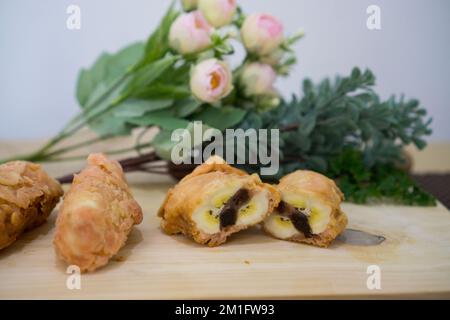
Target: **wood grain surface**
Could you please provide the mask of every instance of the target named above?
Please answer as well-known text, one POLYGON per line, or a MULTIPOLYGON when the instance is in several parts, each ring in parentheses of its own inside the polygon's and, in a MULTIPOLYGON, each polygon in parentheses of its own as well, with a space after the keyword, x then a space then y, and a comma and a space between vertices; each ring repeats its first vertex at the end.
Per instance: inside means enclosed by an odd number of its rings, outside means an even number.
MULTIPOLYGON (((328 249, 324 249, 272 239, 256 228, 232 236, 226 244, 217 248, 203 247, 182 236, 167 236, 160 230, 156 212, 167 190, 175 183, 168 177, 132 174, 128 177, 136 197, 144 210, 144 221, 132 233, 127 244, 111 262, 108 266, 94 273, 81 275, 81 290, 69 290, 65 284, 69 276, 66 272, 67 266, 55 256, 52 244, 56 209, 48 223, 22 236, 15 244, 0 252, 0 299, 30 298, 35 299, 136 299, 269 298, 412 298, 420 297, 450 298, 450 212, 441 205, 434 208, 409 207, 386 205, 361 206, 345 203, 342 207, 349 217, 349 228, 385 237, 385 241, 377 245, 372 245, 347 237, 341 237, 328 249), (381 290, 368 290, 366 283, 368 276, 367 267, 371 265, 378 265, 381 270, 381 290)), ((53 175, 60 175, 83 164, 45 164, 46 169, 53 175)), ((13 144, 9 141, 8 148, 0 146, 0 152, 20 149, 28 144, 13 144)))

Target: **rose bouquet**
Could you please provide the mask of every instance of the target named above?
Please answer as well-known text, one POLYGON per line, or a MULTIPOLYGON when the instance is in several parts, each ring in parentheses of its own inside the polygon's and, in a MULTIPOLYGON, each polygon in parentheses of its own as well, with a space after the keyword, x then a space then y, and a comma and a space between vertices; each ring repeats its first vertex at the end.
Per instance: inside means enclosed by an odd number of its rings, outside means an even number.
MULTIPOLYGON (((81 110, 58 134, 33 153, 13 158, 35 161, 68 161, 67 153, 114 137, 130 135, 134 130, 140 130, 135 145, 119 150, 109 150, 105 153, 118 154, 137 150, 138 156, 121 160, 126 171, 139 170, 181 176, 193 168, 171 165, 170 152, 173 147, 172 130, 183 128, 190 129, 194 121, 201 121, 205 126, 223 131, 228 128, 280 129, 280 170, 270 180, 299 168, 307 168, 323 172, 336 179, 350 200, 362 203, 374 198, 390 198, 402 203, 427 205, 434 204, 434 199, 417 187, 401 167, 404 161, 403 146, 412 143, 421 148, 425 147, 424 136, 431 134, 425 111, 417 101, 393 98, 382 102, 372 88, 376 79, 369 70, 362 72, 356 67, 349 76, 332 80, 327 79, 316 85, 308 80, 304 80, 302 96, 293 96, 291 101, 284 100, 274 86, 277 76, 287 76, 296 59, 292 46, 303 36, 302 32, 289 36, 285 35, 282 23, 270 14, 260 13, 245 15, 234 0, 182 0, 182 10, 177 10, 175 4, 171 5, 158 27, 145 42, 134 43, 113 54, 103 53, 90 68, 81 70, 78 80, 76 94, 81 110), (97 136, 84 142, 66 145, 72 136, 84 128, 90 128, 97 136), (237 66, 230 65, 228 57, 234 54, 236 45, 245 47, 245 55, 237 66), (144 141, 142 133, 151 128, 158 128, 159 132, 154 138, 144 141), (161 166, 152 164, 162 160, 168 161, 167 170, 156 170, 161 166)), ((256 163, 241 166, 248 171, 255 171, 263 165, 256 163)), ((243 152, 236 152, 236 158, 251 151, 252 145, 248 144, 243 152)))

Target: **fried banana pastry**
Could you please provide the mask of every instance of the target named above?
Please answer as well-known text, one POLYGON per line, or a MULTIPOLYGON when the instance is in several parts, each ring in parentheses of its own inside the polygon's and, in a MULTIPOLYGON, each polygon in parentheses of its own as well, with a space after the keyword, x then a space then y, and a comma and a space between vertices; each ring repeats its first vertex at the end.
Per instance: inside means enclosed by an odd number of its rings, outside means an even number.
POLYGON ((340 208, 340 204, 343 199, 343 194, 336 185, 334 181, 318 173, 310 171, 297 171, 282 178, 278 186, 282 199, 279 205, 269 217, 263 222, 263 229, 268 233, 276 238, 289 241, 300 242, 322 247, 328 247, 331 243, 345 228, 347 224, 347 218, 340 208))
POLYGON ((206 244, 211 247, 223 244, 230 235, 244 229, 262 222, 278 204, 281 198, 275 187, 262 183, 258 175, 250 175, 227 164, 220 157, 212 157, 179 182, 173 189, 169 190, 167 196, 158 213, 161 218, 161 228, 168 234, 176 234, 181 233, 194 239, 197 243, 206 244))
POLYGON ((45 222, 58 202, 63 193, 63 191, 59 183, 47 175, 40 165, 22 161, 13 161, 0 166, 0 250, 10 245, 25 231, 37 227, 45 222))
POLYGON ((78 266, 82 272, 93 271, 107 264, 110 258, 114 256, 125 244, 128 236, 135 224, 141 223, 143 217, 141 208, 134 199, 127 184, 120 164, 107 158, 102 154, 93 154, 88 157, 88 167, 75 177, 71 187, 65 196, 62 206, 57 219, 54 245, 57 255, 70 264, 78 266))

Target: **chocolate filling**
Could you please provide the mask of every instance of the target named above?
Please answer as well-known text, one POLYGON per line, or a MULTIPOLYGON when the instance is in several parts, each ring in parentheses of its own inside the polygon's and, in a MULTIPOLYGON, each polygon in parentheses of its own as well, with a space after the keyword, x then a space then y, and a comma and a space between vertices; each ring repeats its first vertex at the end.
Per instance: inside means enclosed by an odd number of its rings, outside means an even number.
POLYGON ((279 214, 286 217, 290 219, 294 226, 299 232, 303 233, 306 238, 312 237, 312 231, 308 221, 308 216, 302 211, 305 209, 299 209, 283 201, 281 201, 278 206, 277 210, 279 214))
POLYGON ((249 190, 243 188, 239 190, 227 201, 219 214, 220 220, 220 228, 223 229, 230 226, 232 226, 237 222, 239 208, 241 207, 250 200, 250 194, 249 190))

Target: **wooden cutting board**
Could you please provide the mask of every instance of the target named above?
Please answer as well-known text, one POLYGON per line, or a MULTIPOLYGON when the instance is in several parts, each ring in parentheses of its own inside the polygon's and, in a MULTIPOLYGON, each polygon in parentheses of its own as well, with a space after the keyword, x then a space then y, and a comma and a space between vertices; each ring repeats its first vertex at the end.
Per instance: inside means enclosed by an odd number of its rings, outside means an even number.
POLYGON ((0 298, 109 299, 178 299, 223 298, 356 298, 442 297, 450 298, 450 212, 443 207, 429 208, 390 206, 359 206, 345 203, 343 207, 349 218, 349 228, 385 237, 385 241, 377 245, 368 245, 360 240, 351 238, 351 233, 335 242, 329 249, 323 249, 271 239, 256 228, 232 236, 229 242, 218 248, 203 247, 182 236, 167 236, 160 230, 156 212, 171 182, 162 182, 154 184, 135 184, 134 193, 145 212, 144 221, 132 233, 126 246, 108 266, 94 273, 81 276, 81 290, 69 290, 66 286, 66 265, 55 257, 52 245, 56 210, 48 223, 26 234, 13 245, 0 253, 0 298), (381 273, 381 290, 369 290, 366 284, 368 276, 367 269, 369 265, 379 265, 381 273))
MULTIPOLYGON (((349 218, 349 228, 385 237, 385 241, 378 245, 364 245, 364 239, 353 239, 351 233, 335 242, 331 248, 324 249, 276 240, 267 236, 257 229, 248 230, 231 237, 229 242, 218 248, 203 247, 181 236, 167 236, 161 232, 156 212, 173 181, 166 177, 132 174, 127 177, 133 187, 135 196, 144 209, 144 221, 132 233, 126 246, 108 266, 94 273, 81 276, 81 290, 67 290, 66 281, 70 275, 66 273, 67 266, 56 258, 52 246, 56 209, 47 224, 22 236, 15 244, 0 252, 0 299, 27 298, 84 299, 131 298, 146 299, 249 298, 372 298, 439 297, 450 298, 450 212, 441 205, 435 208, 388 206, 359 206, 345 203, 343 207, 349 218), (369 265, 379 265, 381 273, 381 290, 369 290, 366 284, 368 276, 367 269, 369 265)), ((450 171, 450 145, 430 145, 422 154, 412 150, 416 172, 450 171)), ((0 141, 0 157, 31 151, 43 141, 0 141)), ((83 168, 84 163, 66 163, 44 164, 45 169, 55 177, 83 168)), ((85 153, 131 145, 133 138, 129 137, 89 147, 79 153, 85 153)))

